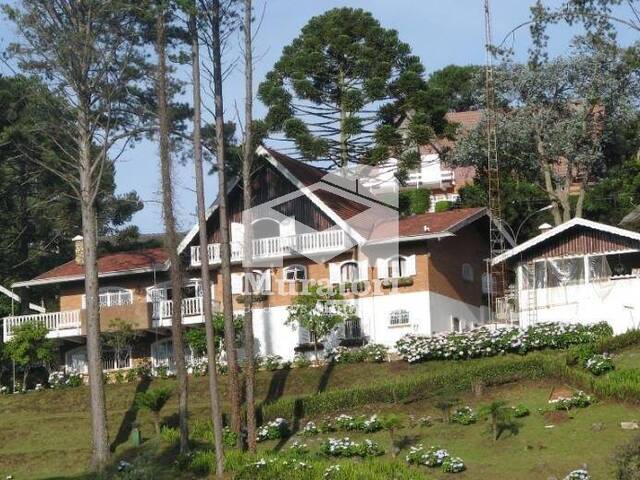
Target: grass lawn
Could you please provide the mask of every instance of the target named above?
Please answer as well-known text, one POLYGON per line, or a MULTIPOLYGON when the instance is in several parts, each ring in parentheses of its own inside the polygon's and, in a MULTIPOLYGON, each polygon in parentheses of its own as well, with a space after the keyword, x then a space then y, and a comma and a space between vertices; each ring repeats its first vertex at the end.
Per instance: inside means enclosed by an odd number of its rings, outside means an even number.
MULTIPOLYGON (((486 389, 480 398, 471 394, 455 395, 465 404, 475 408, 494 399, 505 400, 514 405, 522 403, 531 410, 531 415, 522 419, 519 434, 505 436, 494 443, 486 431, 486 424, 481 420, 469 426, 440 423, 441 412, 435 407, 435 398, 396 404, 369 404, 357 410, 343 412, 354 414, 376 414, 399 413, 407 426, 411 415, 417 418, 430 415, 436 420, 431 427, 408 426, 399 431, 398 436, 404 446, 398 460, 403 462, 409 446, 422 442, 427 446, 438 445, 464 460, 468 470, 454 477, 462 479, 545 479, 554 475, 561 479, 570 471, 586 464, 595 480, 613 478, 612 454, 618 446, 629 441, 635 433, 619 429, 620 421, 640 420, 640 411, 635 407, 604 400, 585 409, 571 410, 571 417, 562 415, 551 420, 536 411, 546 406, 550 391, 555 384, 551 381, 527 381, 486 389)), ((59 391, 47 391, 0 397, 0 476, 13 475, 14 479, 61 478, 78 478, 87 466, 90 450, 88 403, 88 387, 59 391)), ((433 361, 409 367, 404 361, 385 364, 332 365, 327 367, 258 373, 258 399, 268 401, 326 390, 339 389, 387 381, 391 378, 438 370, 442 363, 433 361)), ((149 384, 108 385, 107 392, 110 435, 118 454, 128 449, 126 442, 132 421, 139 421, 144 437, 152 436, 152 425, 148 414, 131 409, 136 390, 176 384, 173 380, 154 380, 149 384)), ((208 418, 207 378, 191 378, 190 389, 190 408, 193 421, 208 418)), ((390 458, 390 441, 388 431, 365 435, 337 432, 332 437, 369 438, 380 443, 387 452, 384 458, 390 458)), ((155 478, 193 478, 190 474, 178 474, 163 466, 155 478)), ((320 442, 330 435, 320 435, 304 439, 314 456, 320 442)), ((266 442, 259 445, 263 452, 288 448, 288 444, 266 442)), ((422 467, 415 472, 424 472, 430 478, 451 478, 437 470, 422 467)), ((163 412, 168 423, 176 420, 170 417, 177 407, 175 397, 163 412)), ((463 363, 482 362, 481 358, 463 363)))

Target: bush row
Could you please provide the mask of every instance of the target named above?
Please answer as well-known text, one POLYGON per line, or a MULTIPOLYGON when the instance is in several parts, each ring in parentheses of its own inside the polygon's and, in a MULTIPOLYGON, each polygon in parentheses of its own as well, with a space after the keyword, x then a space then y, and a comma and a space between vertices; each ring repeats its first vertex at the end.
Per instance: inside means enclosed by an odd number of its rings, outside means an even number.
POLYGON ((523 379, 536 379, 545 376, 542 353, 522 357, 509 356, 462 364, 442 364, 437 371, 421 374, 383 383, 352 388, 328 391, 313 395, 282 399, 270 404, 263 405, 258 413, 265 420, 281 417, 288 418, 299 418, 313 414, 336 412, 373 403, 389 403, 411 399, 427 398, 443 391, 458 391, 467 390, 479 382, 489 385, 495 385, 523 379))

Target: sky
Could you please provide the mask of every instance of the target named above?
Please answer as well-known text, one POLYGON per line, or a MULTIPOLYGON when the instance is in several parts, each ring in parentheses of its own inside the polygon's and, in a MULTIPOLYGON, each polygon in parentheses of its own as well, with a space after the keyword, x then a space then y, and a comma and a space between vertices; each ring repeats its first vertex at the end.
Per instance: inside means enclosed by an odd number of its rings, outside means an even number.
MULTIPOLYGON (((310 18, 332 8, 346 6, 365 9, 371 12, 384 27, 396 29, 401 40, 409 44, 414 54, 419 56, 428 74, 450 64, 485 64, 483 0, 254 0, 257 18, 261 16, 264 8, 263 19, 254 39, 256 63, 254 70, 254 91, 279 57, 283 48, 293 40, 310 18)), ((132 223, 138 225, 142 233, 154 233, 163 231, 160 203, 160 187, 158 153, 157 145, 150 142, 142 142, 119 158, 116 168, 117 192, 136 190, 146 207, 134 216, 132 223)), ((491 0, 494 42, 500 41, 514 28, 529 19, 529 8, 534 0, 491 0)), ((181 229, 188 230, 195 221, 195 185, 193 164, 189 162, 175 167, 176 191, 176 211, 181 229)), ((237 67, 228 75, 224 86, 225 114, 227 120, 234 120, 236 115, 235 103, 242 111, 244 99, 243 69, 237 67)), ((565 26, 551 28, 551 55, 561 55, 568 52, 570 40, 574 32, 565 26)), ((530 44, 529 32, 523 27, 508 38, 507 44, 515 49, 516 57, 525 58, 530 44)), ((16 37, 13 28, 4 18, 0 23, 0 50, 16 37)), ((210 175, 206 180, 206 202, 211 204, 217 193, 217 179, 210 175)), ((230 63, 239 53, 238 48, 241 38, 232 37, 225 58, 230 63)), ((254 117, 259 118, 265 114, 265 108, 259 101, 255 101, 254 117)), ((623 41, 633 38, 633 33, 623 31, 619 34, 623 41)), ((556 5, 557 0, 547 0, 545 4, 556 5)), ((187 99, 192 94, 187 90, 187 99)))

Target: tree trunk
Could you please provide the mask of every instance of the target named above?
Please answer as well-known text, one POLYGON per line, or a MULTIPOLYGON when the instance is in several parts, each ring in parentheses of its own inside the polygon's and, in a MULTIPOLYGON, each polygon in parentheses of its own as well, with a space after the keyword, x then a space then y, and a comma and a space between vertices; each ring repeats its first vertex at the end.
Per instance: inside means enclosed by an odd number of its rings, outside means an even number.
MULTIPOLYGON (((242 169, 243 189, 244 252, 250 252, 252 247, 251 222, 248 212, 252 205, 252 192, 251 175, 253 155, 252 103, 253 91, 252 84, 253 80, 252 37, 252 0, 244 0, 244 45, 245 75, 245 132, 242 169)), ((244 293, 245 297, 244 310, 245 378, 247 433, 247 440, 248 450, 252 453, 256 453, 256 439, 255 396, 255 359, 252 308, 251 257, 245 257, 244 293)))
POLYGON ((102 351, 100 337, 100 317, 98 295, 97 238, 97 217, 95 207, 95 195, 91 170, 93 164, 87 100, 82 98, 78 114, 80 185, 81 193, 80 201, 81 209, 85 280, 84 288, 86 297, 85 313, 86 317, 86 341, 91 410, 92 436, 92 451, 91 468, 100 471, 106 466, 109 460, 110 452, 109 448, 102 364, 102 351))
POLYGON ((161 423, 160 412, 155 412, 155 410, 152 414, 154 425, 155 432, 158 437, 161 435, 161 423))
POLYGON ((208 242, 202 153, 201 122, 201 94, 199 44, 197 22, 197 7, 195 1, 192 6, 194 10, 189 19, 189 26, 192 42, 192 66, 193 88, 194 118, 194 131, 193 135, 194 149, 194 160, 196 184, 197 208, 199 231, 199 240, 201 255, 201 273, 203 310, 205 326, 207 347, 210 404, 214 436, 214 443, 216 459, 216 477, 222 478, 224 470, 223 429, 221 413, 216 358, 215 336, 213 326, 213 321, 210 274, 208 261, 207 246, 208 242))
POLYGON ((173 203, 172 164, 170 138, 170 117, 168 101, 167 71, 166 62, 166 11, 160 6, 156 18, 156 52, 158 57, 157 78, 158 119, 159 129, 163 213, 165 228, 165 243, 170 263, 170 277, 173 301, 172 318, 172 328, 173 354, 179 393, 178 410, 180 430, 180 452, 185 454, 188 449, 188 382, 185 362, 181 312, 183 283, 180 258, 178 254, 178 241, 173 203))
POLYGON ((23 369, 23 375, 22 388, 22 392, 26 392, 27 390, 27 382, 29 371, 29 366, 27 365, 25 365, 23 369))
MULTIPOLYGON (((212 5, 212 38, 213 72, 215 115, 216 149, 218 172, 218 188, 219 202, 218 207, 220 236, 221 272, 223 291, 223 297, 224 333, 228 366, 228 384, 231 415, 231 428, 237 435, 239 443, 241 439, 241 411, 237 356, 235 348, 235 330, 233 320, 233 301, 231 287, 231 277, 229 227, 227 212, 227 186, 225 169, 226 165, 225 152, 226 148, 224 136, 224 114, 222 84, 221 47, 221 31, 222 12, 219 0, 213 0, 212 5)), ((250 251, 243 254, 250 255, 250 251)))
POLYGON ((551 167, 548 161, 545 150, 541 134, 538 128, 536 131, 536 147, 538 155, 538 160, 541 166, 543 174, 544 187, 548 197, 553 207, 551 212, 556 226, 562 224, 562 219, 558 200, 554 189, 551 171, 551 167))

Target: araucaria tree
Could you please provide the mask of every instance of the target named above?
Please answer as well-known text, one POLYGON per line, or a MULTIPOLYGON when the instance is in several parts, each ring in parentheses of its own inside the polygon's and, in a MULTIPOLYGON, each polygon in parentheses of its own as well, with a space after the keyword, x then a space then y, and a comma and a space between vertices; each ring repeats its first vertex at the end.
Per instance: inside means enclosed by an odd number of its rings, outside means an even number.
POLYGON ((292 142, 305 160, 327 159, 343 168, 350 162, 375 164, 384 161, 392 154, 401 160, 401 166, 413 164, 418 160, 417 146, 425 144, 445 128, 444 110, 433 111, 425 90, 424 69, 418 57, 411 54, 410 47, 399 40, 397 31, 383 28, 371 14, 360 9, 336 8, 312 18, 293 42, 284 48, 282 55, 259 88, 258 96, 269 109, 265 119, 271 131, 283 134, 284 138, 292 142))
POLYGON ((44 0, 19 2, 4 8, 5 13, 18 26, 21 44, 12 46, 11 50, 17 57, 23 70, 40 77, 71 106, 71 117, 64 112, 52 112, 59 120, 59 132, 50 132, 53 136, 63 131, 77 141, 73 147, 67 150, 62 166, 50 166, 45 160, 39 163, 65 181, 70 194, 79 201, 82 219, 82 231, 84 246, 88 369, 90 381, 92 436, 92 468, 102 469, 110 457, 106 419, 101 354, 98 291, 96 202, 100 189, 102 175, 114 147, 121 147, 146 128, 137 88, 141 70, 137 67, 142 60, 136 23, 129 13, 127 3, 116 0, 62 0, 54 2, 44 0))
POLYGON ((167 2, 161 1, 154 6, 155 24, 155 47, 157 62, 155 75, 157 100, 157 113, 161 182, 162 186, 162 207, 165 229, 165 245, 171 266, 170 273, 173 306, 171 318, 172 328, 173 357, 178 385, 178 412, 180 432, 180 452, 184 453, 189 449, 188 436, 188 382, 184 351, 184 344, 182 320, 182 299, 183 279, 181 259, 178 253, 179 244, 174 207, 173 165, 171 147, 171 132, 170 85, 167 61, 168 35, 168 23, 172 13, 167 2))

